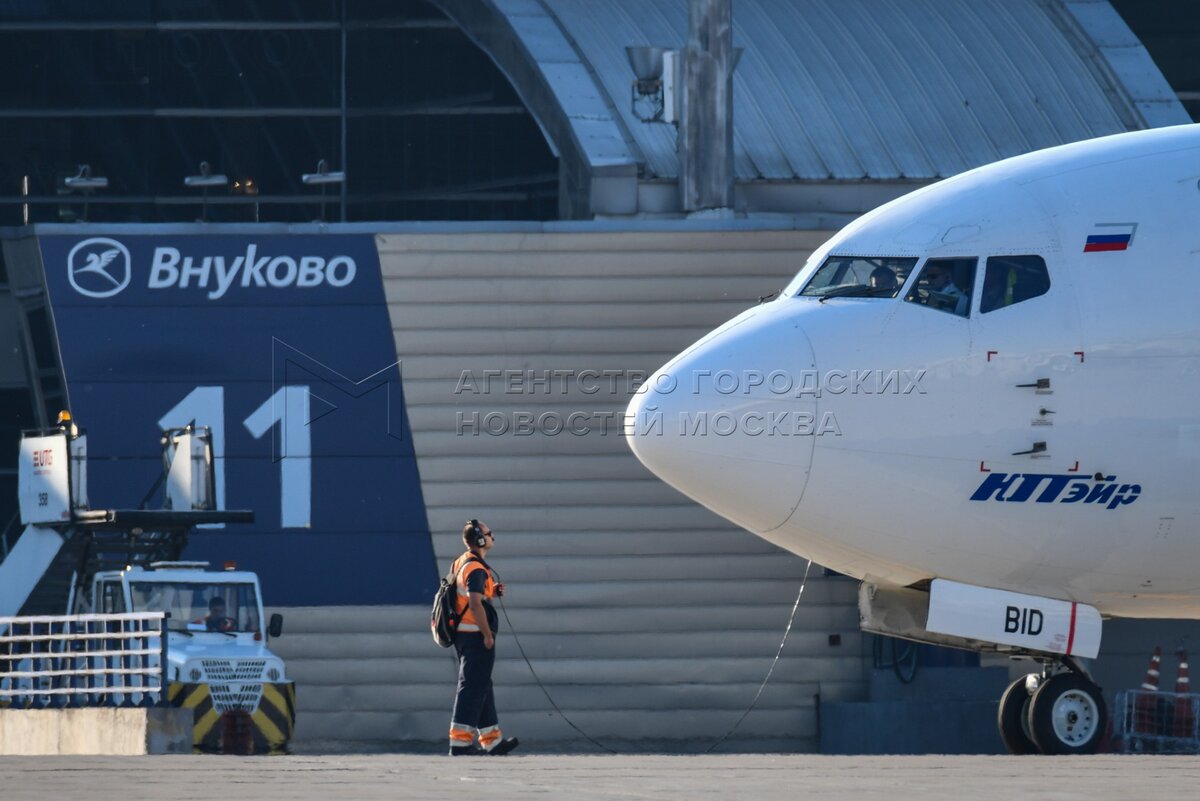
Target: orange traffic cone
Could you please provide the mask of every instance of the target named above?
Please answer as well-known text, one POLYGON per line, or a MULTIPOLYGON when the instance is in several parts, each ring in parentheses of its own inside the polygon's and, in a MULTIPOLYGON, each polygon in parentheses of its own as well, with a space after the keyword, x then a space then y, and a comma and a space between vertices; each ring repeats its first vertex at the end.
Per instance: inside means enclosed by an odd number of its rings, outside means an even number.
POLYGON ((1161 646, 1156 645, 1147 670, 1146 675, 1141 685, 1141 689, 1152 692, 1157 692, 1159 688, 1160 676, 1161 646))
POLYGON ((1194 716, 1190 691, 1189 669, 1186 650, 1180 649, 1178 653, 1179 661, 1178 673, 1175 690, 1176 695, 1174 713, 1173 732, 1174 736, 1189 738, 1193 737, 1194 716))
POLYGON ((1136 702, 1134 705, 1131 732, 1153 735, 1161 734, 1157 711, 1157 697, 1151 693, 1158 693, 1160 678, 1161 647, 1156 645, 1148 666, 1145 677, 1141 685, 1142 692, 1136 695, 1136 702))

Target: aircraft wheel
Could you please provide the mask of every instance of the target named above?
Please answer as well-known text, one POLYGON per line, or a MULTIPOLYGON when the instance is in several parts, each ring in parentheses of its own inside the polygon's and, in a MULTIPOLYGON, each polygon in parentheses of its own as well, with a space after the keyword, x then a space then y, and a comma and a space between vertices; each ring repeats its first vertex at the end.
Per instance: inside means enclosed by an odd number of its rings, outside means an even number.
POLYGON ((1107 712, 1100 688, 1083 676, 1073 673, 1062 673, 1046 679, 1030 699, 1028 715, 1029 732, 1040 753, 1051 755, 1082 754, 1096 753, 1107 724, 1107 712))
MULTIPOLYGON (((1023 676, 1011 684, 1002 695, 998 712, 998 725, 1001 738, 1009 753, 1015 755, 1038 754, 1038 748, 1031 736, 1028 728, 1029 710, 1031 696, 1027 683, 1029 676, 1023 676)), ((1038 674, 1029 674, 1034 677, 1038 674)))

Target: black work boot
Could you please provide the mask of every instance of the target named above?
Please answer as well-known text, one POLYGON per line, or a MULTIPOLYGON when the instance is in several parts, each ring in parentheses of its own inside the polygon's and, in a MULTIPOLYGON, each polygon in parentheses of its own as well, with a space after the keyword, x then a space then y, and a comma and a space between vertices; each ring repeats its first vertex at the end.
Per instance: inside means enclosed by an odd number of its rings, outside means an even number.
POLYGON ((519 739, 514 737, 504 739, 498 742, 491 750, 483 752, 490 756, 501 756, 507 754, 516 748, 519 744, 519 739))
POLYGON ((449 747, 449 756, 480 756, 487 753, 474 744, 470 745, 453 745, 449 747))

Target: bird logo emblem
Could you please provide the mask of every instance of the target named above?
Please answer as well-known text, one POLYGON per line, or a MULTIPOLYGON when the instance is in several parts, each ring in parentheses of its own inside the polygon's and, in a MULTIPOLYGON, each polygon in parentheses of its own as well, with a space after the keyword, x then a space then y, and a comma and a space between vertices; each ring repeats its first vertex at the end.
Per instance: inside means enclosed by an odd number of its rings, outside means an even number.
POLYGON ((130 282, 131 277, 129 252, 123 244, 108 238, 91 238, 77 243, 68 254, 68 278, 73 288, 81 294, 93 298, 109 298, 121 292, 130 282))

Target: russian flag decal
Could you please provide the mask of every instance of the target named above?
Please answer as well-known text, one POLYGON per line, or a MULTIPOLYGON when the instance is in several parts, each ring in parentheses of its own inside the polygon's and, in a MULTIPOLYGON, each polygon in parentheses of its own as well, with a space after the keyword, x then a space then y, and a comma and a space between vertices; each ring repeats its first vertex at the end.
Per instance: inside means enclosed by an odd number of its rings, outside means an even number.
POLYGON ((1102 223, 1094 225, 1091 233, 1087 236, 1083 252, 1087 253, 1096 252, 1125 251, 1131 246, 1137 227, 1137 223, 1102 223))

